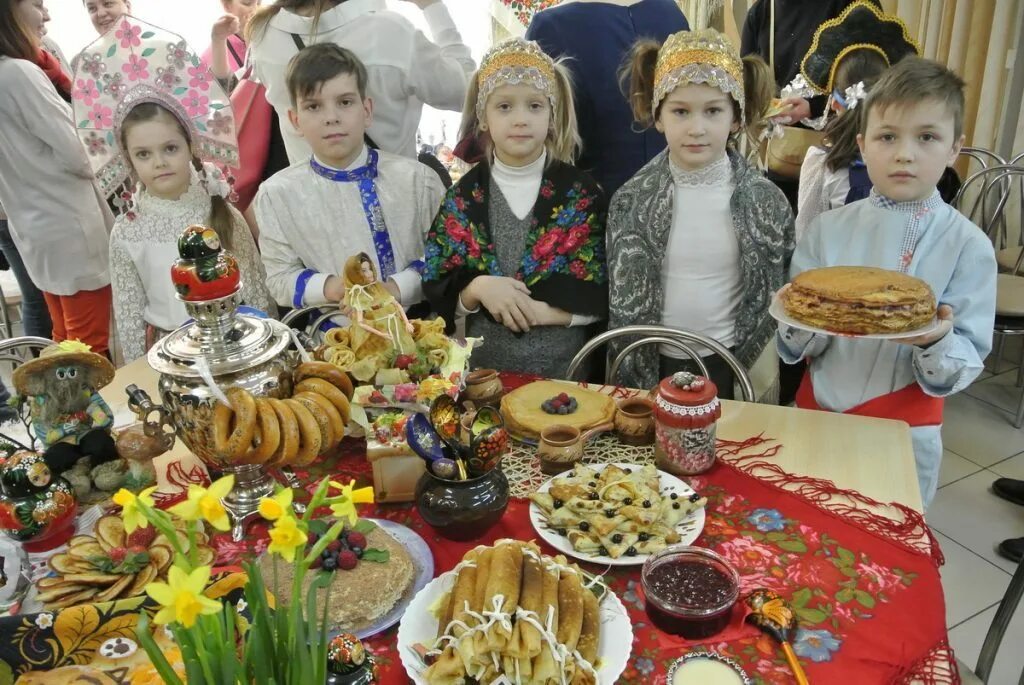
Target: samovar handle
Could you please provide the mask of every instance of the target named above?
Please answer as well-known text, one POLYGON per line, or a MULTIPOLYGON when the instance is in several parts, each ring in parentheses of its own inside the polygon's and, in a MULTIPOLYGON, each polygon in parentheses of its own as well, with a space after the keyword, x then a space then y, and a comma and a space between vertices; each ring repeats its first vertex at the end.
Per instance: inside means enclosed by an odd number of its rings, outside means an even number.
POLYGON ((134 384, 129 384, 126 388, 126 392, 129 398, 128 406, 142 423, 145 435, 160 439, 168 451, 173 445, 175 434, 175 430, 172 418, 169 411, 162 405, 158 405, 153 402, 148 393, 134 384), (157 415, 156 420, 150 420, 151 415, 155 412, 157 415), (164 429, 169 427, 169 431, 164 429))

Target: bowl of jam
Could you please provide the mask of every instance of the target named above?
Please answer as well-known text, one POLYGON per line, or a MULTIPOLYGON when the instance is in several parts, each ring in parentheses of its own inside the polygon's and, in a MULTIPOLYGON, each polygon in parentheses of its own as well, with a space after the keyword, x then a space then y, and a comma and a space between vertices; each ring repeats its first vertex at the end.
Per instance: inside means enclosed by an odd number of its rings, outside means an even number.
POLYGON ((707 549, 683 545, 675 545, 655 554, 646 561, 642 570, 642 585, 645 596, 646 611, 652 623, 665 632, 689 639, 703 639, 721 632, 728 624, 739 593, 739 574, 719 554, 707 549))

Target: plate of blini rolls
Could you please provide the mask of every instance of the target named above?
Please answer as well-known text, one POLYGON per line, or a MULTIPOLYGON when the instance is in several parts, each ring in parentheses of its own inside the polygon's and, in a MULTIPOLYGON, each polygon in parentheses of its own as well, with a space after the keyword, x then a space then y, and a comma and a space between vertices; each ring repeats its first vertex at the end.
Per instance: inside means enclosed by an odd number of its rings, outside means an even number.
POLYGON ((399 625, 398 647, 405 671, 419 685, 460 685, 464 683, 531 685, 614 685, 628 663, 633 639, 632 624, 622 603, 606 585, 560 555, 553 557, 542 554, 536 543, 506 539, 470 550, 455 568, 430 582, 413 599, 399 625))

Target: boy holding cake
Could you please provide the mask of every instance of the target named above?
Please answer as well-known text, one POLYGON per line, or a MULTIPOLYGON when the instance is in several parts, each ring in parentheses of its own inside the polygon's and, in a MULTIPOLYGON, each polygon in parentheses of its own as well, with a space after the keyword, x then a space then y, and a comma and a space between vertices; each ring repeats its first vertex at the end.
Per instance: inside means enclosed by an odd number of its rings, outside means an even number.
MULTIPOLYGON (((776 337, 782 360, 792 364, 808 358, 810 366, 796 398, 799 407, 902 420, 911 426, 919 484, 925 508, 935 494, 942 454, 941 429, 943 398, 967 387, 979 374, 991 346, 994 319, 997 269, 992 246, 985 234, 961 214, 943 202, 935 186, 944 169, 954 163, 963 144, 964 83, 958 76, 935 62, 909 56, 887 71, 870 93, 862 110, 858 144, 874 188, 868 198, 815 217, 793 255, 791 277, 814 268, 837 266, 875 267, 900 272, 893 281, 912 276, 928 284, 938 303, 938 328, 924 335, 896 340, 863 339, 810 333, 781 324, 776 337)), ((861 288, 849 282, 834 290, 839 298, 861 288)), ((850 313, 871 304, 871 296, 856 302, 850 296, 850 313)), ((879 300, 890 287, 884 283, 875 294, 882 312, 887 305, 879 300)), ((840 269, 839 278, 850 278, 850 273, 840 269)))

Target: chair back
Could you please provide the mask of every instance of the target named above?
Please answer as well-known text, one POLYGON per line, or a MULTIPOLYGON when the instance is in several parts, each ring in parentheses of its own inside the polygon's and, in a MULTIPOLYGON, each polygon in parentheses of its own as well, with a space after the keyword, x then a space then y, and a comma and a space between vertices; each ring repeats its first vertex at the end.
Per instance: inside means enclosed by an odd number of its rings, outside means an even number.
POLYGON ((755 401, 755 393, 748 373, 728 348, 712 338, 686 330, 657 325, 635 325, 612 330, 598 335, 584 345, 569 364, 565 376, 568 380, 573 380, 580 367, 593 352, 610 341, 625 338, 637 338, 618 353, 608 366, 605 380, 605 384, 614 384, 617 373, 623 361, 628 355, 641 347, 652 344, 666 344, 681 350, 691 358, 706 376, 708 371, 692 346, 700 345, 710 349, 723 358, 735 375, 743 400, 750 402, 755 401))
MULTIPOLYGON (((966 178, 952 205, 981 228, 991 240, 996 251, 1005 249, 1011 241, 1016 245, 1022 244, 1021 237, 1022 204, 1024 200, 1024 166, 1004 164, 981 169, 966 178)), ((1012 273, 1018 273, 1021 265, 1020 257, 1012 273)))

